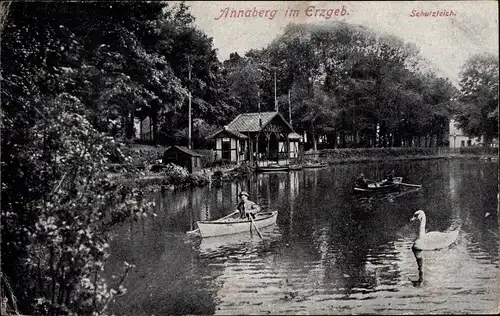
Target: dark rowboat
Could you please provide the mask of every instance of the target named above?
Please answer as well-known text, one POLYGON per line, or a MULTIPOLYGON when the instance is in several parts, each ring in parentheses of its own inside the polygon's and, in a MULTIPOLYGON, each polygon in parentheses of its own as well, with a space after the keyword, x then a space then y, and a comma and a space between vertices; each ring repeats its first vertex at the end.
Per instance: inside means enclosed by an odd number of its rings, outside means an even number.
POLYGON ((355 186, 354 189, 355 192, 390 192, 399 189, 400 185, 402 181, 402 177, 393 177, 393 182, 389 183, 386 181, 378 181, 380 182, 369 183, 367 187, 363 187, 355 186))

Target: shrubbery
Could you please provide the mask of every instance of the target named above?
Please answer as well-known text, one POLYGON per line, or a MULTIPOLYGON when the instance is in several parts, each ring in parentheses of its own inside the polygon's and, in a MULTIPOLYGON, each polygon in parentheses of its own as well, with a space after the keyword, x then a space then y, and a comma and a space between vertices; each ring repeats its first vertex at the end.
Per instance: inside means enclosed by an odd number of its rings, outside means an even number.
POLYGON ((186 168, 179 166, 175 164, 169 163, 163 168, 162 173, 164 176, 164 184, 169 185, 174 185, 179 187, 194 186, 199 186, 204 185, 210 182, 210 178, 208 174, 202 172, 196 173, 191 174, 186 168))
POLYGON ((215 155, 213 150, 201 149, 196 149, 195 151, 200 154, 202 155, 201 161, 202 167, 202 168, 211 167, 213 164, 215 160, 215 155))
POLYGON ((163 158, 163 155, 166 149, 165 147, 157 146, 159 147, 151 146, 132 145, 132 146, 127 148, 127 154, 131 157, 133 165, 140 166, 145 166, 156 163, 158 159, 159 160, 163 158))
POLYGON ((393 147, 389 148, 363 148, 349 149, 345 148, 339 149, 326 149, 321 151, 320 156, 324 158, 333 159, 342 159, 365 158, 373 158, 396 157, 415 156, 420 155, 425 156, 432 155, 436 155, 440 153, 440 148, 436 147, 393 147))
POLYGON ((498 155, 498 147, 490 147, 476 146, 472 146, 470 147, 463 147, 459 148, 459 153, 462 154, 466 154, 485 155, 498 155))

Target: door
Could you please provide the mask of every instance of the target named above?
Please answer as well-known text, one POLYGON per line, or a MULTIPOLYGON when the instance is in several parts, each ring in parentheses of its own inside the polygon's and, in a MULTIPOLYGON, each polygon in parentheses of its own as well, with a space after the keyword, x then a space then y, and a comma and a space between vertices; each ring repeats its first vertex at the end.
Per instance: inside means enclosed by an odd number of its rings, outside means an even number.
POLYGON ((231 143, 230 139, 223 139, 222 144, 222 159, 228 161, 231 159, 231 143))

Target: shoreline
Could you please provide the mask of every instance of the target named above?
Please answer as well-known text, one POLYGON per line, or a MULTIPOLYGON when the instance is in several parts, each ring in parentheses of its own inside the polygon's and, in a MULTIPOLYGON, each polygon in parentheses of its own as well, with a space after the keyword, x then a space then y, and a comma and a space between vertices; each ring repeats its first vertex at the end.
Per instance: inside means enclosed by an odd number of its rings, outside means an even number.
POLYGON ((363 157, 336 159, 324 159, 325 161, 321 158, 318 159, 319 161, 327 163, 329 165, 343 164, 354 163, 367 163, 387 161, 394 161, 417 160, 424 160, 447 159, 464 159, 487 160, 498 160, 498 156, 490 155, 483 155, 457 154, 455 155, 448 155, 428 156, 424 155, 420 156, 394 157, 374 157, 376 158, 363 157))
MULTIPOLYGON (((131 179, 117 176, 114 180, 124 183, 133 183, 142 186, 160 186, 162 190, 177 190, 188 189, 194 187, 203 187, 214 181, 232 181, 237 178, 245 177, 249 172, 242 172, 238 170, 239 166, 235 165, 234 167, 228 168, 216 168, 204 169, 200 172, 191 174, 196 176, 207 177, 206 183, 186 183, 182 185, 167 183, 168 175, 160 174, 150 174, 140 177, 131 179), (214 178, 214 174, 218 171, 223 175, 218 178, 214 178)), ((445 155, 426 155, 404 156, 397 157, 392 156, 384 157, 364 157, 342 158, 333 159, 323 158, 315 158, 315 161, 323 163, 329 166, 349 164, 370 163, 393 161, 422 160, 453 159, 469 159, 480 160, 497 161, 499 157, 494 155, 474 154, 447 154, 445 155)))

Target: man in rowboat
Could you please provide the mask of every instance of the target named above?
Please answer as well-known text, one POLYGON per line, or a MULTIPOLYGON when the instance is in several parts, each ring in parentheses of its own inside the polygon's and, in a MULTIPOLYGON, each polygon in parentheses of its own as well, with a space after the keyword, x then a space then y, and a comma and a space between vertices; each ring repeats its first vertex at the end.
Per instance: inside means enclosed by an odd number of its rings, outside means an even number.
POLYGON ((382 180, 382 184, 385 185, 392 184, 394 181, 394 170, 393 170, 386 172, 385 177, 386 178, 382 180))
POLYGON ((368 186, 369 180, 366 179, 364 175, 364 173, 360 173, 357 179, 356 180, 356 186, 362 188, 368 188, 368 186))
POLYGON ((249 200, 248 199, 249 195, 246 191, 242 191, 239 195, 240 199, 237 209, 240 213, 240 218, 245 218, 245 217, 249 218, 250 214, 254 219, 255 217, 255 213, 256 213, 260 212, 261 208, 261 207, 254 202, 249 200))

